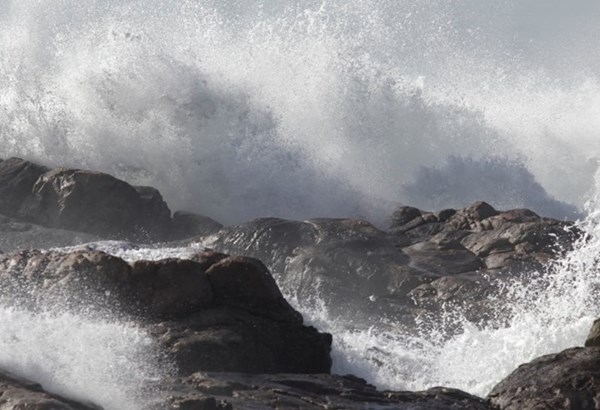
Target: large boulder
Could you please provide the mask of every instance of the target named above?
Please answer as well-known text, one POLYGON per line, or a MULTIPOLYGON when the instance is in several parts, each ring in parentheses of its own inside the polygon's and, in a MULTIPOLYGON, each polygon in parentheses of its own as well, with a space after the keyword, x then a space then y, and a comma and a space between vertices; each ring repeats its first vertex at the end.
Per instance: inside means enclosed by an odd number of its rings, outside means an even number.
MULTIPOLYGON (((169 239, 173 230, 170 210, 158 190, 151 187, 135 187, 108 174, 76 169, 59 168, 51 169, 17 158, 11 158, 0 162, 0 213, 15 218, 49 228, 88 233, 107 239, 131 239, 141 241, 155 241, 169 239)), ((177 229, 181 230, 186 228, 184 222, 180 222, 177 229)))
POLYGON ((566 410, 600 409, 600 347, 570 348, 560 353, 543 356, 521 366, 502 381, 492 390, 488 397, 494 407, 503 410, 561 409, 566 410))
POLYGON ((92 233, 103 237, 122 238, 142 237, 144 233, 153 233, 154 226, 143 226, 148 218, 146 205, 139 192, 132 186, 107 174, 88 171, 58 168, 41 175, 33 187, 32 194, 21 208, 20 214, 24 218, 45 226, 92 233))
POLYGON ((50 251, 23 251, 0 255, 0 302, 33 310, 65 309, 91 315, 106 311, 137 318, 158 339, 162 347, 176 363, 182 375, 201 370, 255 373, 328 373, 331 366, 331 335, 319 333, 316 329, 304 326, 302 316, 287 303, 266 267, 260 262, 251 258, 233 257, 208 251, 199 253, 189 260, 171 259, 128 263, 120 258, 97 251, 78 250, 72 252, 50 251))

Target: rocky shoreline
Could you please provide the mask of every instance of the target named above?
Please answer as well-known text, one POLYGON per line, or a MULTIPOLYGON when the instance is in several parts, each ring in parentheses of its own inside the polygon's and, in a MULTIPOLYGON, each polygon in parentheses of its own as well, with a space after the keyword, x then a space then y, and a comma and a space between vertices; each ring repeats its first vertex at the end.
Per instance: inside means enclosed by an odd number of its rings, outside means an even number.
MULTIPOLYGON (((494 325, 499 306, 488 297, 495 284, 536 271, 542 273, 548 262, 568 251, 581 234, 568 222, 541 217, 528 210, 498 211, 481 201, 463 209, 429 212, 402 206, 391 216, 389 229, 380 229, 365 221, 349 219, 319 219, 300 221, 266 218, 226 227, 205 216, 181 211, 172 213, 158 191, 150 187, 135 187, 104 173, 61 168, 52 169, 17 158, 0 160, 0 251, 0 303, 34 311, 54 306, 103 311, 136 319, 158 342, 160 349, 175 363, 177 371, 160 383, 161 398, 151 405, 157 409, 365 409, 577 409, 598 408, 600 389, 598 324, 593 328, 585 347, 578 347, 524 364, 496 386, 485 400, 444 386, 421 392, 379 391, 358 377, 330 374, 332 336, 304 324, 302 316, 286 300, 279 287, 294 291, 293 297, 308 299, 319 291, 334 316, 350 309, 357 312, 355 320, 366 322, 380 315, 392 317, 410 326, 418 316, 433 315, 446 306, 470 306, 470 319, 476 322, 485 320, 494 325), (140 260, 130 261, 79 244, 104 240, 121 240, 170 247, 200 243, 209 249, 200 249, 187 259, 140 260)), ((95 409, 94 404, 76 403, 44 391, 41 386, 7 374, 0 374, 0 409, 95 409)))

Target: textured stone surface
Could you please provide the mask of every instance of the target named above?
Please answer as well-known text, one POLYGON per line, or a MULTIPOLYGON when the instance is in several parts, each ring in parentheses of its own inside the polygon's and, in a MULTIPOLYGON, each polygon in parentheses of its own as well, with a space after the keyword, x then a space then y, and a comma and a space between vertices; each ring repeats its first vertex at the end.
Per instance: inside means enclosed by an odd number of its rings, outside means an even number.
POLYGON ((600 347, 570 348, 560 353, 543 356, 521 366, 502 381, 492 391, 488 397, 492 405, 499 409, 506 410, 560 409, 568 410, 600 409, 600 347))

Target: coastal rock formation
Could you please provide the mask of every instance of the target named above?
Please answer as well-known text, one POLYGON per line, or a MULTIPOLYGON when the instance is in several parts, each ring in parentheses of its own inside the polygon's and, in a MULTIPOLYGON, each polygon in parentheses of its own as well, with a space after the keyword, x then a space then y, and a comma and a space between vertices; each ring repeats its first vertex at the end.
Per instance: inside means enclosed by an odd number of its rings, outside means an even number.
POLYGON ((103 410, 98 407, 88 404, 78 403, 44 391, 41 385, 24 380, 0 371, 0 409, 5 410, 103 410))
MULTIPOLYGON (((600 401, 595 392, 599 391, 600 326, 597 321, 584 348, 571 349, 556 355, 545 356, 521 367, 495 387, 487 401, 457 390, 437 388, 421 392, 378 391, 357 377, 330 375, 332 336, 304 325, 302 316, 288 304, 279 288, 304 303, 323 302, 333 318, 351 313, 354 325, 387 316, 408 323, 423 314, 435 314, 449 304, 469 306, 466 317, 479 322, 494 316, 489 296, 496 283, 516 277, 526 281, 529 273, 543 270, 552 259, 569 249, 579 233, 569 223, 541 217, 528 210, 499 211, 482 201, 465 208, 429 212, 402 206, 392 215, 389 229, 381 229, 365 221, 350 219, 318 219, 295 221, 274 218, 258 219, 227 228, 207 217, 186 212, 172 214, 158 190, 150 187, 136 187, 103 173, 61 168, 52 169, 14 158, 0 162, 0 250, 0 295, 0 303, 33 311, 53 309, 89 314, 107 314, 135 320, 153 337, 178 371, 159 383, 164 395, 155 409, 335 408, 428 409, 476 409, 593 408, 600 401), (79 244, 104 239, 124 239, 168 242, 160 246, 182 246, 199 242, 215 250, 197 251, 185 259, 139 260, 132 262, 96 250, 91 245, 50 250, 31 250, 79 244)), ((0 407, 10 409, 93 409, 49 394, 36 385, 0 374, 0 407)))
MULTIPOLYGON (((105 239, 125 239, 143 242, 152 242, 178 239, 198 235, 207 235, 220 229, 221 225, 210 218, 187 212, 177 211, 172 218, 170 210, 159 191, 151 187, 133 186, 108 174, 77 169, 57 168, 52 169, 18 158, 12 158, 0 161, 0 214, 46 229, 59 229, 59 240, 67 230, 75 233, 71 234, 73 244, 86 242, 83 237, 79 242, 75 232, 105 239)), ((15 245, 7 242, 8 249, 19 249, 22 244, 27 245, 27 235, 14 235, 15 245)), ((58 240, 57 244, 50 241, 43 243, 47 246, 61 246, 65 243, 58 240)), ((31 243, 28 247, 33 248, 39 247, 40 240, 31 243)))
POLYGON ((283 297, 266 267, 257 260, 207 252, 200 253, 191 260, 168 259, 154 262, 140 261, 130 264, 119 258, 100 252, 79 251, 68 253, 56 251, 22 251, 16 253, 0 255, 0 296, 2 302, 31 309, 68 309, 78 311, 107 311, 113 314, 124 314, 142 321, 179 366, 179 370, 184 374, 201 370, 258 373, 328 373, 331 365, 331 335, 318 333, 314 328, 304 326, 301 315, 292 308, 283 297))
POLYGON ((430 213, 408 207, 399 208, 392 217, 392 225, 388 231, 381 230, 365 221, 346 219, 316 219, 304 221, 293 221, 271 218, 254 220, 237 226, 225 227, 215 234, 197 239, 208 246, 220 251, 249 255, 263 260, 272 270, 281 286, 304 300, 315 296, 315 288, 327 302, 332 313, 345 313, 349 307, 365 317, 384 314, 412 317, 422 309, 435 310, 447 303, 469 303, 478 309, 472 309, 474 321, 480 318, 488 308, 486 297, 495 282, 544 268, 547 262, 568 249, 577 236, 570 223, 541 217, 528 210, 497 211, 487 203, 476 203, 463 209, 430 213))

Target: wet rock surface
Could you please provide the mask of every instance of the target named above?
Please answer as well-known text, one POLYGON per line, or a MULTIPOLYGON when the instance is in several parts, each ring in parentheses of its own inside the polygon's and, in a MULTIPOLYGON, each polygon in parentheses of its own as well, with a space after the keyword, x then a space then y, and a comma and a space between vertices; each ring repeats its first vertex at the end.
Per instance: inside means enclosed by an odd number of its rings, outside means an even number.
POLYGON ((16 253, 0 255, 0 295, 3 302, 34 310, 56 307, 85 312, 90 309, 122 314, 141 320, 156 337, 166 352, 174 359, 183 373, 200 370, 249 372, 256 373, 290 372, 295 373, 328 373, 331 365, 331 335, 319 333, 316 329, 304 326, 302 316, 286 302, 266 267, 256 260, 206 252, 200 253, 191 260, 172 259, 157 261, 138 261, 130 264, 119 258, 100 252, 21 251, 16 253))
POLYGON ((30 249, 71 246, 83 243, 99 241, 100 237, 91 234, 60 229, 54 229, 45 227, 21 220, 13 218, 0 214, 0 251, 9 251, 19 249, 30 249))
POLYGON ((303 221, 293 221, 271 218, 254 220, 234 227, 226 227, 214 234, 196 239, 217 250, 253 256, 262 260, 272 269, 280 285, 304 300, 315 296, 315 288, 327 301, 332 313, 344 314, 351 308, 367 320, 371 316, 385 314, 397 318, 405 316, 408 322, 422 309, 434 311, 449 303, 474 305, 472 320, 480 320, 490 308, 486 299, 494 283, 543 269, 547 262, 569 249, 577 234, 571 223, 541 217, 528 210, 497 211, 488 204, 480 202, 463 209, 452 209, 431 213, 408 207, 400 207, 392 217, 392 225, 388 231, 381 230, 365 221, 346 219, 318 219, 303 221))
POLYGON ((496 386, 488 396, 491 403, 495 408, 506 410, 561 409, 569 410, 594 409, 600 409, 600 347, 589 347, 568 349, 560 353, 543 356, 521 366, 496 386))
POLYGON ((41 385, 24 380, 4 372, 0 372, 0 409, 5 410, 101 410, 100 408, 89 404, 79 403, 44 391, 41 385))

